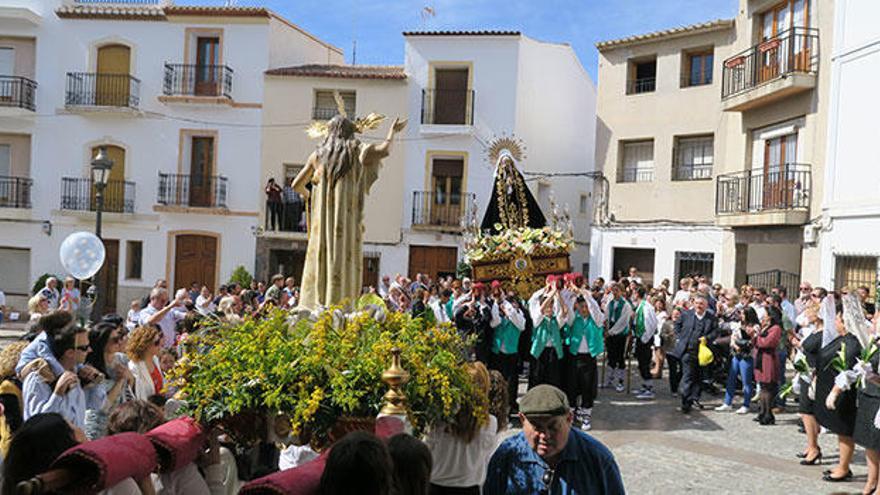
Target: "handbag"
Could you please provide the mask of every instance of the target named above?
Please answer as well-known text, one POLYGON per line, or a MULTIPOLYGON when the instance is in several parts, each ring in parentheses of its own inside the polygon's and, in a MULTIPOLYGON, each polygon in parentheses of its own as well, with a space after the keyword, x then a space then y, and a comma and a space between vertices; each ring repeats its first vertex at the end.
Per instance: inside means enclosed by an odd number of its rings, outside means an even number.
POLYGON ((698 360, 699 366, 707 366, 712 363, 714 359, 714 355, 707 345, 705 337, 701 337, 698 349, 698 360))

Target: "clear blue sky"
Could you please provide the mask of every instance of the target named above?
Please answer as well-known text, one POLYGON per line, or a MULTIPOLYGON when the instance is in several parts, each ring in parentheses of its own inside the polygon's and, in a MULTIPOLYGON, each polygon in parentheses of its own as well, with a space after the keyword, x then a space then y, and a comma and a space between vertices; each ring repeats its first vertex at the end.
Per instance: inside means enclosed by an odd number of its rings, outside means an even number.
MULTIPOLYGON (((352 40, 357 39, 357 64, 403 64, 403 30, 436 29, 505 29, 518 30, 535 39, 569 43, 575 48, 583 64, 595 81, 598 55, 593 45, 599 41, 722 18, 734 18, 739 0, 421 0, 236 0, 236 6, 265 6, 321 38, 343 49, 350 64, 352 53, 352 40), (426 5, 434 8, 436 16, 424 22, 421 13, 426 5)), ((224 0, 176 0, 177 4, 222 5, 224 0)))

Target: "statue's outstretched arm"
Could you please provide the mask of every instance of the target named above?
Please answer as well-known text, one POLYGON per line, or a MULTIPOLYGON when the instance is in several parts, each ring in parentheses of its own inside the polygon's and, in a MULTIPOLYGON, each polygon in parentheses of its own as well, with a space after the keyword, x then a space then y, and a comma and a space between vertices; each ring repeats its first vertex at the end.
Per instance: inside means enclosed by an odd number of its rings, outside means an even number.
POLYGON ((304 197, 308 197, 309 193, 305 186, 311 180, 314 173, 315 167, 316 154, 312 153, 308 160, 306 165, 293 180, 291 184, 292 189, 304 197))
POLYGON ((372 145, 367 149, 366 156, 364 160, 364 165, 371 165, 386 157, 390 154, 391 143, 395 134, 404 129, 408 121, 407 119, 401 120, 397 117, 392 124, 384 141, 376 145, 372 145))

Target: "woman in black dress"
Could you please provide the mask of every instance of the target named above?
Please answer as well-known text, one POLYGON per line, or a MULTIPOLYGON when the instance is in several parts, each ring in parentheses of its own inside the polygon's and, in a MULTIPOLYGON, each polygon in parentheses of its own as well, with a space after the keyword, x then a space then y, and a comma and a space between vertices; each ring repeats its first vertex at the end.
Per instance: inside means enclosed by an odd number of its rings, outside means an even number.
MULTIPOLYGON (((880 407, 880 382, 875 379, 867 381, 865 388, 860 391, 858 397, 858 407, 856 424, 853 436, 855 443, 864 448, 868 467, 867 480, 863 493, 870 495, 874 493, 878 485, 878 475, 880 475, 880 430, 875 425, 875 418, 880 407)), ((870 361, 873 370, 880 370, 880 353, 877 353, 870 361)))
MULTIPOLYGON (((814 465, 821 462, 822 454, 818 442, 818 435, 821 430, 814 414, 814 397, 810 397, 810 390, 813 386, 813 380, 808 381, 801 379, 798 406, 798 411, 802 419, 807 439, 807 447, 804 453, 797 455, 802 459, 800 463, 804 465, 814 465)), ((795 341, 794 345, 800 349, 812 371, 811 378, 815 376, 817 368, 817 361, 822 341, 822 321, 818 316, 818 305, 805 309, 809 323, 808 330, 801 334, 802 340, 795 341)))
MULTIPOLYGON (((835 386, 835 379, 839 372, 830 365, 845 344, 845 367, 851 369, 860 355, 862 347, 858 338, 848 331, 844 323, 842 304, 835 302, 833 328, 829 319, 825 317, 822 346, 818 352, 815 369, 817 374, 814 407, 814 413, 820 425, 838 436, 839 452, 839 462, 823 476, 824 481, 834 482, 849 481, 852 477, 850 466, 854 451, 853 433, 856 421, 856 407, 857 391, 852 387, 844 392, 835 386)), ((833 295, 829 295, 832 301, 837 301, 833 295)), ((829 304, 827 300, 822 305, 829 304)))

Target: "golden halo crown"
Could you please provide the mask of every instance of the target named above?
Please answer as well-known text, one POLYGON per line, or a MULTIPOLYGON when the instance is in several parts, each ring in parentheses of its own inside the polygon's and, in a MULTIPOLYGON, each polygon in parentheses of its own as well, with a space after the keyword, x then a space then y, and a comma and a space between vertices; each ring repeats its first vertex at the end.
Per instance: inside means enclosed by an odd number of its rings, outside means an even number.
POLYGON ((522 161, 525 157, 525 147, 523 143, 520 139, 510 136, 504 136, 493 139, 488 148, 488 157, 491 164, 495 166, 499 158, 503 151, 508 151, 516 162, 522 161))

